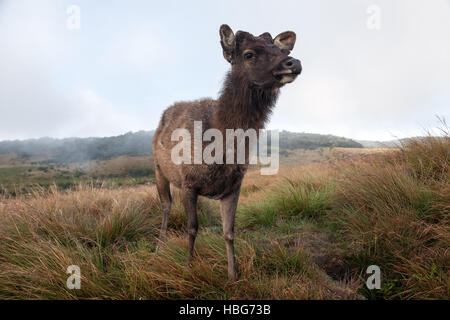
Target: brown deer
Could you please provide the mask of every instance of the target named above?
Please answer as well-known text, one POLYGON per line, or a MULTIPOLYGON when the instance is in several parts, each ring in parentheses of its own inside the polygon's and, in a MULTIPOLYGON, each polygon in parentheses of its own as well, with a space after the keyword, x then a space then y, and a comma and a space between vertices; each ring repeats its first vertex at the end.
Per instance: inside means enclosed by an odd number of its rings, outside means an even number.
MULTIPOLYGON (((228 262, 228 275, 231 280, 237 279, 237 273, 234 250, 234 220, 242 181, 248 167, 248 153, 243 164, 215 164, 174 163, 171 158, 172 148, 179 142, 171 140, 172 132, 179 128, 187 129, 193 137, 194 121, 201 121, 203 131, 213 127, 226 135, 225 129, 253 129, 258 130, 263 128, 274 106, 282 86, 295 80, 302 70, 300 61, 289 56, 296 40, 296 34, 291 31, 283 32, 273 39, 269 33, 264 33, 259 36, 254 36, 248 32, 238 31, 235 35, 228 25, 221 25, 220 30, 220 40, 224 57, 231 65, 231 71, 227 74, 220 96, 217 100, 205 99, 189 102, 178 102, 164 111, 154 137, 152 147, 155 164, 156 185, 162 204, 163 215, 160 238, 163 242, 166 238, 168 217, 171 207, 170 183, 181 189, 181 197, 187 216, 187 228, 189 239, 189 264, 193 263, 194 243, 198 232, 197 201, 199 195, 221 200, 221 214, 223 226, 223 232, 226 243, 228 262)), ((250 147, 246 141, 246 148, 250 147)))

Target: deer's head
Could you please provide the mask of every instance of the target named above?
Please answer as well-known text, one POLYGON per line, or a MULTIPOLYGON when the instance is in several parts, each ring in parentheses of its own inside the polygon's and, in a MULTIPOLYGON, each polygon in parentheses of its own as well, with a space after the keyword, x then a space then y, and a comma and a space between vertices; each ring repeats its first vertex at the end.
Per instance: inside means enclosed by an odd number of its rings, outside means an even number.
POLYGON ((273 39, 269 33, 264 33, 259 36, 254 36, 248 32, 238 31, 235 35, 229 25, 221 25, 220 30, 221 43, 223 50, 223 54, 226 60, 232 64, 232 72, 237 72, 243 77, 247 79, 249 83, 261 87, 280 87, 287 83, 293 82, 301 72, 302 68, 300 61, 290 56, 289 55, 295 44, 296 38, 296 34, 291 31, 287 31, 280 34, 273 39))

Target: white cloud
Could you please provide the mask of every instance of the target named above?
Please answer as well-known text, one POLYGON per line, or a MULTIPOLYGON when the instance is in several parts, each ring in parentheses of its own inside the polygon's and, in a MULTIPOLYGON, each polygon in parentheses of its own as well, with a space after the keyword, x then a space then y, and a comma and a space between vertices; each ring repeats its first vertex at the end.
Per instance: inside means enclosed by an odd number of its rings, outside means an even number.
POLYGON ((132 130, 138 130, 142 124, 140 120, 121 112, 109 101, 95 92, 89 89, 81 89, 72 97, 71 106, 73 118, 63 124, 59 136, 62 136, 68 132, 75 136, 81 137, 94 136, 108 136, 119 135, 132 130))
MULTIPOLYGON (((304 50, 297 50, 295 54, 303 60, 304 72, 293 85, 284 89, 270 127, 288 127, 292 130, 337 134, 362 139, 392 139, 394 135, 400 137, 423 134, 422 128, 437 126, 436 115, 450 117, 450 7, 444 2, 437 2, 426 6, 417 2, 409 1, 399 6, 394 6, 386 2, 380 4, 382 15, 382 31, 369 31, 362 25, 357 29, 358 11, 364 18, 363 6, 349 9, 348 16, 344 13, 341 19, 349 18, 342 24, 356 26, 351 32, 340 32, 341 28, 337 26, 336 36, 331 33, 326 33, 319 47, 308 47, 304 50)), ((325 15, 325 22, 333 10, 329 9, 325 15)))
POLYGON ((173 56, 173 51, 168 48, 155 30, 151 25, 138 25, 121 32, 108 42, 104 55, 100 56, 100 61, 106 67, 114 71, 139 72, 148 72, 154 68, 162 65, 170 61, 173 56))
POLYGON ((70 52, 65 45, 60 25, 63 21, 57 18, 57 9, 48 2, 42 1, 39 6, 30 1, 7 1, 0 6, 0 112, 0 138, 19 138, 33 136, 36 132, 45 131, 50 133, 48 120, 54 117, 58 119, 64 115, 63 107, 67 102, 64 97, 54 92, 48 74, 51 70, 52 62, 58 60, 64 51, 70 52))
MULTIPOLYGON (((0 140, 33 138, 43 136, 61 137, 74 136, 99 136, 120 134, 138 128, 139 121, 120 112, 113 104, 90 88, 79 89, 72 87, 68 89, 58 86, 54 75, 64 70, 64 66, 72 62, 74 52, 73 43, 67 40, 67 30, 65 26, 65 9, 52 1, 8 1, 0 5, 0 140)), ((66 73, 63 77, 71 77, 66 73)))
POLYGON ((435 115, 450 116, 450 1, 437 0, 425 5, 421 0, 378 1, 381 11, 381 31, 371 31, 366 28, 366 10, 371 1, 347 0, 339 3, 333 0, 303 1, 286 1, 286 10, 276 10, 280 5, 272 1, 256 4, 249 1, 226 1, 218 9, 211 5, 176 4, 177 11, 165 3, 136 2, 133 6, 118 3, 111 6, 80 0, 82 29, 74 32, 67 31, 64 1, 0 0, 0 139, 39 137, 45 135, 58 137, 119 134, 131 130, 154 128, 163 109, 173 102, 215 93, 218 72, 226 66, 221 55, 217 29, 221 23, 257 34, 268 31, 274 35, 288 29, 297 31, 298 41, 292 55, 302 60, 304 71, 297 81, 284 87, 269 127, 297 131, 328 133, 364 139, 390 139, 394 135, 402 136, 420 134, 421 128, 436 125, 435 115))

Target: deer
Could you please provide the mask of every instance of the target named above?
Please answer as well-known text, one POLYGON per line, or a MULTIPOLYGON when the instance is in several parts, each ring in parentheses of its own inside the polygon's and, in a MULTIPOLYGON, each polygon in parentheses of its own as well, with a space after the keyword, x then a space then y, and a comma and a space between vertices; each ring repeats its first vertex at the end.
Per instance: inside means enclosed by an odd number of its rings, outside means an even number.
MULTIPOLYGON (((248 154, 245 155, 245 163, 217 163, 211 164, 175 163, 171 159, 171 151, 177 142, 171 139, 172 132, 178 128, 184 128, 192 134, 195 121, 201 121, 203 130, 214 128, 225 134, 226 129, 263 129, 276 103, 281 87, 294 81, 302 70, 301 61, 290 56, 296 41, 296 34, 292 31, 282 32, 274 38, 267 31, 257 37, 246 31, 239 31, 235 34, 229 26, 225 24, 219 27, 220 42, 225 60, 232 66, 226 75, 218 99, 206 98, 194 101, 175 103, 163 112, 152 142, 152 151, 154 159, 156 187, 161 203, 162 221, 159 239, 161 244, 166 241, 168 220, 172 205, 171 184, 180 190, 181 200, 187 216, 188 248, 188 263, 191 267, 194 256, 194 246, 198 231, 197 205, 198 197, 202 196, 220 201, 220 211, 224 237, 226 245, 228 278, 234 282, 238 277, 234 247, 234 225, 236 212, 242 181, 248 169, 248 154)), ((250 147, 246 141, 246 148, 250 147)))

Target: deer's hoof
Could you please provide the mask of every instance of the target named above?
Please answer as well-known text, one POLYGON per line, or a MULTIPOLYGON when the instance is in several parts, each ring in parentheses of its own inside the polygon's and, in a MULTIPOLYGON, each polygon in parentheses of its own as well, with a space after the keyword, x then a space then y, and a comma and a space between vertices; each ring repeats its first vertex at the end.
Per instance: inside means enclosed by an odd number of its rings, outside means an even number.
POLYGON ((228 276, 229 280, 233 282, 237 281, 238 278, 236 274, 231 275, 229 274, 228 276))
POLYGON ((238 272, 235 268, 234 270, 228 272, 228 277, 230 281, 234 281, 233 282, 238 280, 238 272))
POLYGON ((167 236, 168 235, 164 232, 165 233, 161 232, 159 237, 159 241, 162 242, 166 242, 167 236))

